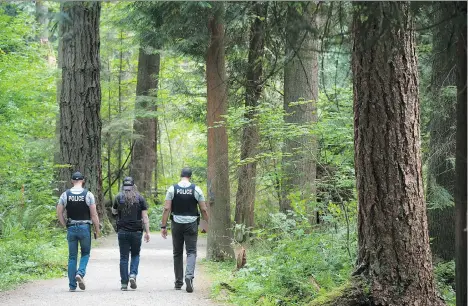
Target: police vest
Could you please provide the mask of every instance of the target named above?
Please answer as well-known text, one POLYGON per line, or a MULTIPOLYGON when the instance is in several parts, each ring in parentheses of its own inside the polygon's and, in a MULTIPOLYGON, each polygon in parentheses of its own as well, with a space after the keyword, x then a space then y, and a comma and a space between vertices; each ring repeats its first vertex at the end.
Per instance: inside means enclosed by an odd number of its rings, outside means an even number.
POLYGON ((174 188, 174 196, 172 202, 172 214, 182 216, 199 216, 198 207, 198 202, 195 197, 195 184, 192 184, 186 188, 182 187, 175 183, 174 188))
POLYGON ((88 206, 86 202, 86 196, 89 190, 85 189, 79 194, 73 194, 69 188, 66 192, 67 200, 66 211, 67 209, 67 217, 73 220, 79 221, 80 220, 90 220, 90 211, 88 206))

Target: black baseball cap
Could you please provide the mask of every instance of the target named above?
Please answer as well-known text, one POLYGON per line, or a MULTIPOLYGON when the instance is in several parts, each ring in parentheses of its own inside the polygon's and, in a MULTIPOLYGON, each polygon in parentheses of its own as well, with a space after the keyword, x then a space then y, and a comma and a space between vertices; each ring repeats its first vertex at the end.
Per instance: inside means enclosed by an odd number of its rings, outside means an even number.
POLYGON ((134 186, 134 181, 132 177, 125 177, 123 181, 124 190, 129 190, 133 189, 130 187, 134 186))
POLYGON ((184 167, 181 172, 181 175, 179 176, 184 177, 190 178, 192 176, 192 172, 191 168, 187 167, 184 167))
POLYGON ((78 171, 72 174, 72 180, 84 180, 84 176, 78 171))

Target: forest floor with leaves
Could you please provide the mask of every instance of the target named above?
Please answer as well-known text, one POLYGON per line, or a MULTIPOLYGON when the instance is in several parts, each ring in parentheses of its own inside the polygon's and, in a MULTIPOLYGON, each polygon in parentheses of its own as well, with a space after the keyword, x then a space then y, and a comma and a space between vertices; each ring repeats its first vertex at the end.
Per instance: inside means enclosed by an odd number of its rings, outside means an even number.
MULTIPOLYGON (((1 305, 66 305, 72 303, 99 305, 113 305, 117 304, 134 305, 189 305, 193 306, 200 305, 207 306, 216 304, 209 299, 211 282, 200 264, 196 267, 193 293, 186 293, 185 286, 180 290, 174 290, 174 280, 172 256, 172 241, 170 237, 166 240, 162 239, 159 233, 152 233, 150 243, 143 242, 136 290, 120 291, 119 262, 119 250, 116 234, 98 240, 98 244, 93 240, 93 246, 85 280, 87 290, 72 292, 68 292, 68 279, 64 277, 57 279, 34 281, 20 286, 13 290, 0 292, 1 305)), ((199 238, 198 247, 198 261, 206 257, 206 238, 199 238)), ((66 257, 63 261, 66 265, 66 257)))

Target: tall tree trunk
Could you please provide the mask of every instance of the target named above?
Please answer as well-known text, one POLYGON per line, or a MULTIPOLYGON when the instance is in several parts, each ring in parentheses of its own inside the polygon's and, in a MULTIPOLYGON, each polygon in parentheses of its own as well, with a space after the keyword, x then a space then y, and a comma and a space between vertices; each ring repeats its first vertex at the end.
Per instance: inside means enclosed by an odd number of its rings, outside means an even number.
POLYGON ((412 19, 408 2, 361 2, 355 3, 354 26, 354 44, 352 61, 354 94, 355 164, 359 206, 358 223, 358 241, 359 249, 356 274, 362 276, 368 283, 368 290, 374 305, 444 305, 436 295, 433 275, 421 171, 418 83, 417 62, 412 19))
MULTIPOLYGON (((432 108, 440 111, 431 111, 429 156, 428 160, 427 199, 429 208, 427 212, 429 229, 429 234, 432 239, 431 244, 432 253, 445 260, 452 260, 455 256, 455 217, 453 203, 454 190, 455 180, 455 168, 452 161, 455 155, 456 100, 455 96, 445 95, 442 90, 448 86, 454 86, 456 82, 456 34, 455 25, 453 19, 442 23, 433 29, 433 58, 431 89, 433 95, 432 108), (440 187, 444 188, 451 197, 444 197, 440 191, 440 187)), ((456 8, 454 2, 434 2, 434 10, 439 12, 433 22, 436 24, 453 16, 456 8)))
POLYGON ((101 99, 99 46, 100 48, 99 23, 101 4, 97 2, 65 2, 62 6, 62 13, 68 16, 61 24, 61 33, 64 33, 62 49, 63 54, 62 71, 62 86, 60 96, 60 144, 61 162, 70 166, 61 170, 60 176, 63 181, 70 181, 73 171, 80 171, 85 175, 86 185, 95 195, 99 215, 103 220, 106 216, 102 191, 101 156, 101 126, 100 111, 101 99))
MULTIPOLYGON (((122 112, 122 90, 123 68, 123 32, 121 29, 120 34, 120 39, 119 62, 118 85, 118 112, 119 120, 121 120, 122 112)), ((117 156, 118 162, 117 160, 118 170, 118 186, 121 187, 122 172, 123 168, 122 163, 122 154, 123 150, 122 141, 122 135, 120 132, 118 136, 117 156)))
MULTIPOLYGON (((318 18, 317 13, 318 6, 314 2, 303 3, 302 15, 293 4, 288 6, 286 51, 287 61, 284 68, 284 100, 285 120, 286 124, 309 127, 317 121, 316 104, 318 97, 318 66, 317 41, 314 34, 307 29, 316 28, 318 18)), ((288 195, 299 190, 302 199, 308 201, 315 201, 316 186, 315 182, 316 176, 316 164, 315 160, 317 153, 316 137, 309 131, 299 136, 289 137, 285 140, 283 155, 282 201, 280 208, 283 212, 292 208, 288 195)), ((306 203, 310 222, 315 220, 314 212, 310 210, 310 203, 306 203)))
POLYGON ((459 15, 458 36, 457 50, 458 54, 457 71, 458 69, 457 86, 457 121, 456 144, 456 180, 455 191, 456 231, 455 235, 456 239, 456 300, 457 306, 468 305, 467 290, 467 224, 467 220, 468 216, 467 211, 467 69, 467 2, 457 2, 459 15))
MULTIPOLYGON (((62 82, 62 78, 63 44, 63 37, 62 26, 59 26, 58 31, 58 38, 57 65, 58 75, 56 79, 56 102, 60 109, 60 105, 62 82)), ((60 139, 61 135, 60 130, 61 130, 60 111, 56 115, 55 129, 54 160, 54 164, 59 165, 64 165, 61 158, 60 139)), ((61 177, 61 168, 57 168, 55 175, 57 180, 56 196, 60 196, 61 192, 66 189, 67 185, 70 180, 70 177, 61 177)), ((60 11, 64 11, 62 3, 60 6, 60 11)))
MULTIPOLYGON (((109 132, 105 135, 107 139, 107 178, 109 194, 109 201, 111 204, 113 199, 112 192, 112 172, 111 168, 112 146, 112 138, 110 133, 109 132)), ((111 92, 112 94, 110 83, 111 85, 112 78, 112 74, 110 66, 111 59, 112 58, 108 57, 107 62, 108 85, 108 123, 110 123, 112 118, 111 117, 111 92)))
POLYGON ((233 257, 233 251, 230 245, 230 238, 232 234, 229 229, 231 227, 230 212, 230 195, 228 153, 228 139, 225 125, 221 125, 217 122, 224 121, 223 115, 227 115, 227 100, 225 58, 224 41, 224 26, 223 22, 224 6, 223 2, 213 2, 213 14, 210 18, 208 26, 211 38, 206 57, 207 101, 208 149, 207 148, 208 158, 207 185, 210 216, 209 223, 207 247, 207 258, 213 260, 223 260, 229 257, 233 257))
POLYGON ((138 69, 135 110, 134 132, 138 138, 135 140, 135 144, 132 153, 132 158, 130 166, 130 174, 134 179, 135 183, 143 194, 150 196, 152 187, 153 169, 155 165, 156 155, 156 118, 154 114, 156 107, 156 103, 155 98, 157 94, 158 83, 160 64, 160 54, 148 52, 141 47, 139 51, 138 69), (149 117, 146 113, 148 112, 152 113, 149 117))
POLYGON ((250 38, 246 84, 245 107, 245 117, 247 124, 244 128, 243 133, 241 147, 241 160, 242 164, 239 169, 238 188, 236 198, 236 203, 235 220, 237 224, 244 224, 248 227, 254 227, 254 209, 256 186, 256 173, 257 163, 255 159, 257 152, 257 147, 259 140, 259 133, 257 117, 257 110, 258 102, 263 89, 262 79, 265 35, 265 26, 268 2, 254 2, 252 9, 252 14, 256 17, 251 25, 250 34, 250 38), (248 160, 253 159, 253 161, 248 160))

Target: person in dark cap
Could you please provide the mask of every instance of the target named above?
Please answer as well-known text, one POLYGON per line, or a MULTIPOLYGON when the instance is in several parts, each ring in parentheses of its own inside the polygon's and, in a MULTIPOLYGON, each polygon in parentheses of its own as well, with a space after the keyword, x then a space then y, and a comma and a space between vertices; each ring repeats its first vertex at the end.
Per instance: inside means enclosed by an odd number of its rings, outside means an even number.
POLYGON ((202 190, 190 181, 193 172, 187 167, 182 169, 180 182, 170 187, 167 192, 161 227, 161 235, 165 240, 167 236, 167 221, 171 213, 171 226, 173 246, 174 271, 175 275, 175 289, 180 290, 183 284, 183 249, 185 244, 187 256, 185 274, 186 292, 193 292, 194 288, 193 283, 197 250, 198 226, 200 218, 198 207, 203 215, 204 220, 208 221, 208 213, 207 208, 202 190))
POLYGON ((94 228, 96 237, 100 235, 99 217, 98 217, 94 195, 84 187, 85 180, 83 175, 79 172, 74 172, 71 179, 73 187, 65 191, 60 197, 56 208, 58 219, 62 226, 67 227, 67 236, 69 252, 68 267, 69 291, 75 291, 78 283, 79 288, 84 291, 86 287, 84 279, 91 249, 91 224, 94 224, 94 228), (80 245, 81 253, 78 269, 77 268, 78 244, 80 245), (66 219, 63 213, 66 212, 66 219))
POLYGON ((144 238, 147 243, 150 239, 149 226, 149 220, 147 212, 148 208, 145 199, 139 193, 132 177, 124 178, 122 187, 120 193, 115 197, 112 208, 112 213, 118 216, 117 221, 117 228, 120 253, 120 264, 121 290, 127 290, 129 282, 131 289, 137 289, 136 279, 138 272, 143 231, 145 231, 144 238), (129 254, 131 258, 129 271, 129 254))

